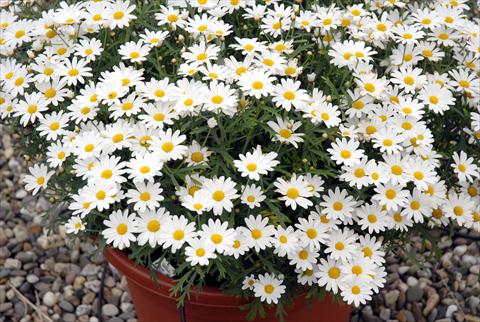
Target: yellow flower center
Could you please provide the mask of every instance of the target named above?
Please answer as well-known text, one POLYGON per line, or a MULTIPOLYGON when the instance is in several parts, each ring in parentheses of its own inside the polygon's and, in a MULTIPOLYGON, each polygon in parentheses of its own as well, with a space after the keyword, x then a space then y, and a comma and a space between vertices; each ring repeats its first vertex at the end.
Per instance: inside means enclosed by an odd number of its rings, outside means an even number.
POLYGON ((354 173, 355 177, 360 178, 364 177, 365 175, 366 174, 364 169, 362 168, 359 168, 355 169, 354 173))
POLYGON ((106 195, 105 191, 101 190, 97 192, 96 195, 97 200, 104 200, 106 196, 106 195))
POLYGON ((262 89, 264 85, 263 84, 261 81, 256 81, 252 83, 252 85, 253 89, 258 90, 262 89))
POLYGON ((139 197, 140 200, 145 202, 150 200, 151 198, 151 197, 150 193, 145 191, 146 192, 142 192, 139 197))
POLYGON ((212 195, 212 197, 215 201, 219 202, 223 200, 225 196, 225 193, 223 191, 219 190, 215 191, 212 195))
POLYGON ((218 244, 222 242, 223 240, 223 239, 222 235, 216 233, 211 235, 211 240, 214 244, 218 244))
POLYGON ((221 104, 223 101, 224 100, 222 96, 216 95, 211 98, 212 103, 217 104, 221 104))
POLYGON ((121 235, 122 235, 126 234, 128 230, 128 226, 126 224, 122 223, 120 223, 117 227, 116 229, 118 234, 121 235))
POLYGON ((343 150, 340 152, 340 156, 344 159, 349 159, 351 156, 351 152, 348 150, 343 150))
POLYGON ((356 295, 360 294, 361 290, 362 289, 358 286, 356 285, 352 287, 351 290, 352 294, 356 295))
POLYGON ((157 113, 153 115, 153 119, 158 122, 160 122, 164 121, 165 117, 165 115, 164 114, 159 112, 160 113, 157 113))
POLYGON ((358 110, 362 110, 364 108, 364 104, 361 100, 357 100, 352 103, 352 107, 358 110))
POLYGON ((372 250, 368 247, 364 247, 363 249, 363 253, 365 257, 371 257, 373 254, 372 250))
POLYGON ((123 18, 125 14, 124 13, 123 11, 116 11, 113 15, 113 17, 115 20, 119 20, 123 18))
POLYGON ((191 160, 194 162, 198 163, 204 160, 204 155, 200 152, 193 152, 191 156, 191 160))
POLYGON ((405 84, 410 85, 408 86, 412 86, 415 82, 415 79, 414 78, 410 76, 406 76, 405 78, 404 76, 404 80, 405 84))
POLYGON ((148 222, 147 226, 147 230, 151 232, 157 232, 160 228, 160 223, 156 220, 152 220, 148 222))
POLYGON ((433 54, 431 50, 427 49, 426 49, 422 51, 422 55, 426 57, 432 57, 433 54))
POLYGON ((112 141, 115 143, 118 143, 122 141, 123 141, 124 137, 124 135, 119 133, 120 134, 116 134, 112 137, 112 141))
POLYGON ((197 60, 202 61, 206 60, 208 57, 209 56, 205 53, 201 53, 197 55, 197 60))
POLYGON ((69 70, 68 73, 69 76, 74 77, 78 75, 79 73, 78 69, 74 68, 73 68, 69 70))
POLYGON ((258 229, 253 229, 251 232, 251 237, 256 240, 262 237, 262 232, 258 229))
POLYGON ((162 144, 162 150, 167 153, 171 152, 174 148, 174 146, 172 142, 166 142, 162 144))
POLYGON ((362 267, 358 265, 354 265, 351 270, 352 272, 352 274, 357 275, 357 276, 363 273, 363 271, 362 267))
POLYGON ((164 90, 160 89, 158 89, 154 91, 154 95, 157 97, 161 98, 165 96, 165 94, 166 94, 164 90))
POLYGON ((274 61, 271 59, 267 59, 269 58, 263 60, 263 64, 268 66, 270 67, 274 65, 274 61))
POLYGON ((391 173, 398 176, 403 174, 403 170, 401 166, 397 165, 393 165, 391 168, 391 173))
POLYGON ((265 293, 270 294, 272 294, 274 290, 274 289, 273 285, 269 284, 268 284, 264 286, 264 289, 265 293))
POLYGON ((338 279, 340 276, 341 272, 339 268, 337 267, 333 267, 328 270, 328 276, 332 279, 338 279))
POLYGON ((414 178, 418 180, 422 180, 424 178, 424 174, 420 171, 415 171, 413 174, 414 178))
POLYGON ((301 250, 298 254, 298 255, 300 259, 305 260, 307 259, 309 254, 308 255, 308 251, 304 250, 301 250))
POLYGON ((140 53, 136 51, 132 51, 134 52, 131 52, 129 56, 130 56, 130 58, 134 59, 139 58, 140 54, 140 53))
POLYGON ((183 230, 180 229, 176 230, 173 234, 173 238, 178 241, 182 240, 184 238, 185 234, 183 230))
POLYGON ((310 239, 314 239, 316 238, 318 234, 316 229, 310 228, 306 231, 307 238, 308 237, 310 239))
POLYGON ((132 102, 127 102, 121 105, 123 106, 121 107, 123 111, 127 111, 132 109, 134 106, 132 102))
POLYGON ((338 201, 337 201, 333 203, 333 206, 332 206, 335 211, 341 211, 344 207, 343 203, 338 201))
POLYGON ((52 122, 49 127, 50 130, 52 131, 56 131, 60 128, 60 124, 57 122, 52 122))
POLYGON ((24 78, 22 77, 17 78, 15 81, 15 85, 17 86, 21 86, 24 82, 24 78))
POLYGON ((298 189, 294 188, 289 188, 287 191, 287 197, 291 199, 295 199, 299 197, 300 195, 300 193, 298 189))
POLYGON ((294 92, 290 91, 285 91, 283 95, 284 98, 288 100, 294 100, 296 96, 294 92))
POLYGON ((375 88, 374 84, 370 83, 366 83, 365 85, 364 83, 364 88, 367 92, 371 93, 375 92, 375 88))
POLYGON ((412 201, 410 204, 411 209, 414 210, 418 210, 420 208, 420 204, 419 202, 415 200, 416 201, 412 201))
POLYGON ((279 131, 279 135, 283 138, 287 139, 291 137, 292 133, 293 132, 289 129, 282 129, 279 131))
POLYGON ((15 38, 18 38, 16 39, 22 38, 26 34, 25 30, 18 30, 15 34, 15 38))
POLYGON ((460 206, 455 206, 453 209, 454 214, 457 216, 462 216, 464 213, 464 209, 460 206))
POLYGON ((108 169, 104 170, 101 174, 101 177, 105 179, 110 179, 112 177, 113 173, 110 169, 108 169))
POLYGON ((377 30, 383 32, 385 32, 387 30, 387 26, 385 24, 381 23, 380 23, 378 24, 377 25, 377 30))
POLYGON ((395 190, 391 189, 387 189, 385 193, 385 196, 389 199, 391 200, 395 198, 397 194, 395 190))
POLYGON ((170 23, 174 23, 174 22, 178 21, 179 17, 177 15, 173 14, 169 15, 168 15, 167 19, 170 23))
POLYGON ((90 143, 90 144, 85 145, 84 150, 84 151, 88 153, 93 151, 95 147, 94 145, 90 143))

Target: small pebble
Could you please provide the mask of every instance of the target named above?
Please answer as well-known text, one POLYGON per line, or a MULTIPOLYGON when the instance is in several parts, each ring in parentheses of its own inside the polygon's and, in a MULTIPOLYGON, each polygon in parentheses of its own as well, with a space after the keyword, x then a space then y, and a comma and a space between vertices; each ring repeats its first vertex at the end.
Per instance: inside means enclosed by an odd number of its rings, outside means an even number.
POLYGON ((47 306, 51 307, 55 305, 57 303, 58 299, 58 297, 52 292, 46 292, 43 297, 43 303, 47 306))

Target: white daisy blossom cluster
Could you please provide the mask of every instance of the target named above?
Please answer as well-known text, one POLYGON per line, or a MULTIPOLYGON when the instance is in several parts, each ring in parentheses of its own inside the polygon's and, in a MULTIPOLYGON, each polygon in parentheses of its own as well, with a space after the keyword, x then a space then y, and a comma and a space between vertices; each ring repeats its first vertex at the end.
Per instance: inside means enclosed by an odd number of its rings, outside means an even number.
POLYGON ((457 225, 480 231, 480 25, 465 0, 420 2, 370 0, 352 3, 344 8, 301 2, 237 0, 170 1, 168 6, 152 1, 134 4, 127 1, 91 0, 68 4, 62 1, 58 7, 43 11, 38 19, 23 19, 21 7, 13 3, 0 8, 0 116, 4 121, 21 127, 31 148, 39 148, 31 157, 35 162, 25 180, 26 188, 34 194, 41 190, 54 195, 60 190, 72 216, 65 219, 68 234, 98 233, 107 243, 119 249, 162 250, 164 259, 199 270, 223 267, 244 274, 247 266, 252 274, 241 278, 236 287, 268 304, 282 302, 291 290, 317 285, 357 306, 369 300, 385 283, 384 233, 413 231, 415 227, 457 225))

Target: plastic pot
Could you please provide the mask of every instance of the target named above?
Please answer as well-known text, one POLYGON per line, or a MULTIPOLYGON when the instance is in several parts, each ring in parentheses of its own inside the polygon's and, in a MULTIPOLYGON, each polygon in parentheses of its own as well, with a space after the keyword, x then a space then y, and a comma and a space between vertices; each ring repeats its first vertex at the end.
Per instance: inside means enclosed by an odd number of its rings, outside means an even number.
MULTIPOLYGON (((140 322, 181 322, 179 311, 176 305, 176 299, 169 294, 170 288, 175 285, 175 281, 158 273, 158 281, 152 280, 148 269, 128 259, 127 255, 118 250, 108 247, 105 251, 105 257, 116 268, 125 275, 138 318, 140 322)), ((199 291, 192 291, 189 301, 185 301, 185 322, 246 322, 247 311, 240 309, 243 305, 249 302, 244 298, 225 295, 220 289, 213 287, 204 287, 199 291)), ((348 322, 351 309, 348 305, 335 303, 328 294, 322 302, 316 302, 309 307, 304 295, 299 295, 292 309, 287 310, 286 322, 348 322)), ((264 319, 258 318, 254 322, 273 322, 278 320, 275 316, 275 309, 267 310, 267 315, 264 319)))

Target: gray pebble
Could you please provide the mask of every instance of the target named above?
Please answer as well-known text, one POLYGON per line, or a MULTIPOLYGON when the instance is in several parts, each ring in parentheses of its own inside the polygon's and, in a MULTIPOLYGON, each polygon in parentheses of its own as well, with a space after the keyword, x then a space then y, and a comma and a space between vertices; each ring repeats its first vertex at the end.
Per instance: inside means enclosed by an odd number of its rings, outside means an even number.
POLYGON ((65 313, 62 318, 64 322, 75 322, 76 320, 76 316, 74 314, 70 313, 65 313))
POLYGON ((26 227, 27 226, 21 225, 16 225, 13 230, 15 237, 16 240, 21 243, 22 242, 26 241, 29 237, 28 231, 26 227))
POLYGON ((465 266, 469 267, 473 267, 477 262, 477 258, 474 256, 467 254, 466 254, 462 256, 462 262, 465 266))
POLYGON ((466 303, 472 312, 473 314, 477 314, 479 312, 480 308, 480 298, 476 296, 470 296, 466 301, 466 303))
POLYGON ((33 284, 37 283, 39 280, 39 279, 36 275, 30 274, 28 275, 27 275, 26 279, 28 283, 33 284))
POLYGON ((10 257, 11 253, 8 249, 7 247, 0 247, 0 259, 4 259, 10 257))
POLYGON ((15 198, 21 200, 19 199, 23 199, 29 194, 24 189, 22 189, 18 190, 15 194, 15 198))
POLYGON ((75 309, 74 309, 73 305, 69 302, 65 300, 61 300, 59 303, 60 308, 67 312, 74 312, 75 309))
POLYGON ((77 306, 75 312, 76 315, 79 316, 89 314, 93 306, 85 304, 80 304, 82 305, 77 306))
POLYGON ((437 308, 433 308, 429 315, 428 316, 428 322, 431 322, 435 321, 438 315, 438 310, 437 308))
POLYGON ((457 306, 452 304, 453 305, 449 305, 446 311, 445 316, 446 318, 450 318, 454 315, 452 314, 458 311, 458 307, 457 306))
POLYGON ((8 302, 0 304, 0 313, 6 312, 7 311, 13 308, 13 304, 11 302, 8 302))
POLYGON ((469 268, 469 272, 473 274, 480 275, 480 265, 474 265, 469 268))
POLYGON ((408 272, 410 268, 410 266, 400 266, 398 269, 398 273, 402 275, 408 272))
POLYGON ((420 286, 421 285, 414 285, 416 286, 409 287, 406 294, 407 300, 407 301, 412 302, 420 301, 422 299, 424 291, 423 290, 420 286))
POLYGON ((107 316, 115 316, 119 314, 119 310, 115 305, 111 304, 104 304, 102 308, 102 313, 107 316))
POLYGON ((406 281, 408 286, 411 287, 416 286, 418 283, 418 279, 413 276, 409 276, 406 281))
POLYGON ((4 264, 4 267, 8 269, 10 269, 19 270, 21 267, 21 261, 20 261, 17 259, 11 258, 7 258, 4 264))
POLYGON ((386 321, 390 320, 391 310, 387 308, 383 308, 383 306, 380 311, 379 317, 383 320, 386 321))
POLYGON ((43 303, 48 306, 51 307, 57 303, 58 299, 58 297, 52 292, 46 292, 43 297, 43 303))
POLYGON ((32 262, 35 258, 35 254, 32 252, 20 252, 15 255, 15 258, 19 260, 23 263, 25 263, 32 262))
POLYGON ((105 322, 123 322, 123 321, 122 319, 117 317, 114 317, 110 319, 105 322))
POLYGON ((398 290, 391 290, 386 293, 384 299, 385 297, 385 304, 389 307, 393 308, 395 305, 399 297, 400 293, 398 290))
POLYGON ((454 248, 453 253, 458 256, 460 256, 464 255, 467 251, 467 245, 459 245, 454 248))
POLYGON ((122 312, 130 312, 134 310, 134 307, 132 303, 121 303, 120 307, 122 312))

